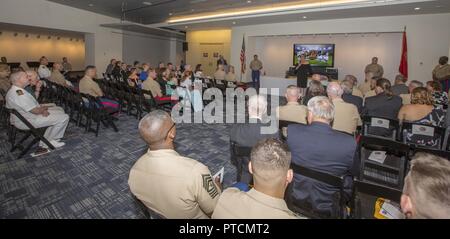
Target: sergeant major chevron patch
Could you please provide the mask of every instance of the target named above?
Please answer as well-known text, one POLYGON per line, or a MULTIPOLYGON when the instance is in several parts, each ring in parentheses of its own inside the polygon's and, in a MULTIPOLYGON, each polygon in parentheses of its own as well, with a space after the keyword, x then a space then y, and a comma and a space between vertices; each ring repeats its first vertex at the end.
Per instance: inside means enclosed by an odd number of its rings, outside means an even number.
POLYGON ((214 198, 219 194, 215 184, 212 179, 211 175, 207 174, 203 174, 205 175, 202 175, 203 181, 203 185, 204 189, 208 192, 211 197, 214 198))

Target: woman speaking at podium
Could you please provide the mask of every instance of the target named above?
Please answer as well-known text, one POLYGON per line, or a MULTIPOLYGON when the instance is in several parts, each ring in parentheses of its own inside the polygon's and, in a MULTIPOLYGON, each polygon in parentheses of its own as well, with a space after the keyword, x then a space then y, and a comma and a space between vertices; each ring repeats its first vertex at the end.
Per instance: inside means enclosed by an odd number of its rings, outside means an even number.
POLYGON ((305 91, 305 90, 307 87, 308 78, 312 73, 312 69, 308 61, 306 60, 305 55, 301 55, 299 58, 298 64, 295 69, 297 76, 297 85, 301 90, 302 95, 304 95, 305 91))

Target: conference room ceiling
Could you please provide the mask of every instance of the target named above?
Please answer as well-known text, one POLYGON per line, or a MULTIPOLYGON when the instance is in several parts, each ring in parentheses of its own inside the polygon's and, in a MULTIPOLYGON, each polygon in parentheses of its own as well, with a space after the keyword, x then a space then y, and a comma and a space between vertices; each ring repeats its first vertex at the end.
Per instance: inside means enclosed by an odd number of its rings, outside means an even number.
MULTIPOLYGON (((186 15, 207 13, 213 11, 220 11, 230 9, 235 9, 247 7, 263 6, 275 4, 281 4, 293 2, 312 1, 310 0, 47 0, 49 1, 90 11, 117 18, 124 18, 124 20, 131 21, 142 24, 153 24, 167 21, 170 17, 182 16, 186 15)), ((328 0, 319 0, 322 1, 330 1, 328 0)))
POLYGON ((324 3, 337 0, 48 0, 50 1, 98 13, 124 20, 128 22, 134 22, 156 28, 162 27, 185 31, 195 29, 226 28, 237 26, 273 23, 348 18, 423 14, 446 13, 450 12, 450 0, 374 0, 361 4, 348 4, 342 7, 328 8, 322 6, 312 9, 271 13, 225 17, 188 22, 169 23, 168 21, 173 19, 229 11, 236 12, 243 9, 254 8, 264 8, 276 6, 283 6, 295 3, 324 3))

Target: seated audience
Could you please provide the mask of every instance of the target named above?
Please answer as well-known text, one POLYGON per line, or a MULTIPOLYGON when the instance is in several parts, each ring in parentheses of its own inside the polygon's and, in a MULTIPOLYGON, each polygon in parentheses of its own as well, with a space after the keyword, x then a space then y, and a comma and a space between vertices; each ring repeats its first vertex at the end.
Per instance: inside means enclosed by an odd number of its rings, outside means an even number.
MULTIPOLYGON (((9 89, 11 86, 11 84, 9 78, 11 73, 10 69, 8 65, 3 63, 0 63, 0 89, 4 91, 6 93, 9 89)), ((4 99, 3 98, 0 94, 0 100, 4 99)))
MULTIPOLYGON (((303 104, 306 105, 310 99, 316 96, 326 96, 326 91, 324 87, 320 82, 321 81, 313 80, 311 82, 310 80, 309 86, 306 90, 306 94, 303 100, 303 104)), ((319 75, 318 75, 319 77, 321 76, 319 75)), ((316 73, 315 75, 317 75, 316 73)))
POLYGON ((442 91, 442 87, 440 83, 435 81, 428 81, 426 84, 427 89, 430 93, 432 97, 434 106, 437 108, 442 109, 447 109, 448 107, 448 96, 447 92, 442 91))
POLYGON ((203 75, 203 70, 201 69, 202 65, 201 64, 197 64, 194 71, 194 76, 197 77, 202 77, 203 75))
POLYGON ((128 65, 126 63, 122 63, 121 65, 120 72, 120 79, 123 79, 121 80, 126 81, 128 78, 130 74, 128 65))
POLYGON ((143 82, 144 81, 148 78, 148 72, 150 68, 150 67, 148 63, 144 63, 142 66, 142 69, 139 75, 139 80, 143 82))
POLYGON ((363 98, 358 96, 353 93, 355 89, 358 89, 355 86, 354 88, 351 80, 343 80, 341 83, 341 87, 343 91, 342 99, 346 102, 355 105, 357 108, 359 113, 363 112, 362 111, 363 105, 363 98), (353 86, 353 91, 352 89, 353 86))
MULTIPOLYGON (((169 96, 164 96, 162 93, 159 83, 155 80, 157 76, 156 71, 153 69, 149 69, 148 72, 148 76, 147 80, 144 81, 142 85, 142 89, 149 91, 150 91, 155 99, 155 100, 160 101, 165 100, 169 100, 172 98, 169 96)), ((145 98, 149 99, 150 96, 145 95, 145 98)))
MULTIPOLYGON (((338 176, 349 175, 357 175, 358 167, 358 162, 355 158, 355 153, 357 145, 355 140, 352 136, 333 130, 331 126, 334 114, 334 106, 328 98, 323 96, 319 96, 311 99, 308 103, 308 121, 309 125, 289 125, 287 142, 292 155, 292 161, 294 164, 320 171, 338 176)), ((291 186, 288 190, 287 197, 288 204, 291 210, 298 211, 296 208, 302 208, 331 218, 336 205, 333 205, 333 195, 339 191, 339 189, 329 185, 322 183, 316 181, 298 174, 294 174, 294 179, 291 186)))
MULTIPOLYGON (((225 78, 226 74, 224 70, 224 66, 222 65, 218 65, 217 71, 214 74, 214 79, 216 80, 225 80, 225 78)), ((221 84, 221 82, 216 82, 221 84)))
POLYGON ((130 71, 127 81, 128 85, 132 87, 138 87, 140 83, 139 79, 138 72, 137 68, 131 68, 130 71))
MULTIPOLYGON (((265 97, 260 95, 253 95, 248 101, 248 106, 249 122, 242 124, 233 124, 231 128, 230 136, 230 140, 234 142, 240 146, 247 147, 253 147, 259 140, 267 138, 278 138, 280 137, 277 126, 276 132, 267 134, 262 130, 270 127, 270 122, 268 122, 266 114, 267 110, 267 101, 265 97)), ((243 166, 248 164, 248 160, 247 162, 242 162, 243 168, 242 166, 241 182, 250 183, 252 179, 247 167, 243 166)))
POLYGON ((167 94, 166 90, 167 88, 166 86, 169 80, 170 74, 170 70, 166 68, 160 68, 159 71, 159 75, 157 71, 158 78, 156 79, 159 84, 161 89, 163 93, 163 94, 167 94))
POLYGON ((68 62, 68 58, 67 57, 63 57, 62 66, 62 71, 67 72, 73 71, 72 70, 72 65, 68 62))
POLYGON ((291 157, 286 144, 277 139, 265 139, 258 142, 253 148, 251 154, 251 159, 248 166, 249 170, 253 177, 254 186, 250 191, 244 192, 234 187, 229 188, 222 193, 212 216, 213 219, 294 219, 298 218, 294 213, 289 210, 284 199, 285 191, 288 185, 292 181, 293 173, 290 167, 291 157))
MULTIPOLYGON (((51 107, 41 106, 34 97, 24 89, 29 85, 29 78, 25 72, 18 72, 13 74, 12 74, 10 78, 12 85, 6 96, 6 107, 10 109, 15 109, 28 121, 35 127, 38 128, 48 127, 45 132, 44 137, 56 148, 60 148, 66 144, 60 141, 63 137, 69 122, 69 116, 63 112, 55 110, 51 107)), ((28 128, 24 123, 15 116, 11 115, 10 123, 22 130, 27 130, 28 128)), ((44 154, 49 152, 48 147, 45 143, 40 142, 39 147, 35 154, 38 155, 44 154)))
MULTIPOLYGON (((433 102, 431 94, 423 87, 417 87, 412 91, 411 96, 411 104, 405 105, 399 110, 398 118, 400 122, 405 121, 422 124, 443 127, 445 123, 445 112, 441 109, 433 107, 433 102)), ((426 146, 436 146, 438 143, 438 139, 431 136, 415 135, 411 132, 407 132, 407 141, 416 144, 426 146)))
POLYGON ((7 64, 8 62, 7 58, 3 56, 4 57, 1 57, 0 63, 2 63, 7 64))
POLYGON ((213 212, 220 195, 221 190, 212 177, 208 168, 204 165, 196 160, 181 156, 174 149, 174 141, 176 134, 176 126, 169 114, 160 110, 155 110, 144 117, 139 124, 139 131, 142 137, 149 147, 148 152, 137 161, 131 170, 128 182, 131 192, 151 210, 168 219, 202 219, 209 218, 213 212))
MULTIPOLYGON (((419 87, 423 87, 424 86, 422 82, 418 81, 411 81, 409 84, 408 89, 409 87, 409 92, 412 92, 415 88, 419 87)), ((402 100, 402 105, 411 104, 411 94, 409 93, 405 94, 398 95, 400 96, 402 100)))
POLYGON ((171 73, 175 70, 173 65, 170 61, 168 64, 167 62, 167 69, 169 69, 171 73))
POLYGON ((401 196, 401 208, 406 217, 412 219, 450 219, 450 160, 430 154, 418 153, 411 162, 410 170, 405 179, 402 198, 401 196))
POLYGON ((237 80, 236 81, 235 67, 230 65, 229 67, 228 65, 229 72, 226 74, 225 79, 228 82, 236 82, 237 80))
POLYGON ((376 83, 379 78, 375 77, 374 76, 371 80, 370 78, 370 89, 369 91, 365 93, 363 100, 365 101, 367 98, 375 96, 376 94, 375 87, 376 89, 376 83))
POLYGON ((121 80, 121 68, 122 62, 120 61, 116 61, 115 66, 113 68, 112 72, 112 76, 117 80, 121 80))
POLYGON ((72 87, 72 85, 66 80, 64 76, 61 72, 63 69, 63 67, 61 63, 54 63, 52 70, 52 73, 48 80, 57 84, 66 87, 72 87))
POLYGON ((110 64, 107 66, 105 74, 106 73, 108 75, 114 74, 113 73, 113 71, 116 66, 117 60, 115 59, 111 59, 110 64))
POLYGON ((119 108, 119 106, 117 102, 113 100, 109 99, 105 97, 103 92, 99 86, 97 82, 94 81, 97 75, 97 71, 95 66, 87 66, 85 70, 85 76, 80 80, 79 85, 79 92, 93 96, 99 99, 103 107, 110 112, 117 112, 119 108))
POLYGON ((277 118, 280 120, 295 122, 303 124, 306 124, 307 109, 306 106, 300 104, 297 102, 301 99, 300 90, 297 86, 291 85, 287 87, 287 89, 285 95, 287 102, 288 103, 284 106, 280 106, 277 111, 277 118))
MULTIPOLYGON (((397 119, 398 113, 402 105, 402 101, 400 97, 392 94, 391 90, 391 85, 389 80, 382 78, 377 81, 375 91, 377 95, 366 99, 362 114, 363 115, 379 117, 383 117, 391 119, 397 119)), ((382 136, 386 137, 391 136, 392 130, 379 127, 370 127, 369 132, 370 134, 382 136)))
POLYGON ((400 74, 398 75, 397 75, 395 79, 395 83, 393 87, 392 85, 392 90, 393 94, 398 96, 402 94, 409 94, 409 88, 410 87, 406 86, 407 78, 400 74))
POLYGON ((26 73, 29 80, 29 84, 24 89, 37 100, 39 99, 40 93, 42 91, 42 87, 43 83, 39 78, 38 74, 34 71, 30 70, 25 72, 26 73))
POLYGON ((333 129, 353 135, 356 131, 357 127, 363 125, 357 108, 354 104, 347 103, 342 99, 343 91, 338 82, 332 82, 328 84, 327 90, 327 94, 329 98, 332 102, 335 108, 335 112, 333 124, 333 129))
POLYGON ((357 84, 358 86, 357 82, 358 82, 356 77, 352 75, 347 75, 344 77, 344 81, 348 81, 347 85, 351 85, 350 90, 351 88, 351 94, 358 97, 362 98, 364 97, 362 92, 358 89, 357 84))
POLYGON ((48 59, 44 56, 43 55, 40 59, 40 65, 38 69, 38 73, 40 78, 43 79, 49 79, 50 75, 51 77, 51 72, 48 67, 48 59))
POLYGON ((187 107, 193 106, 194 112, 199 112, 203 110, 203 102, 201 92, 202 88, 201 84, 200 87, 191 80, 192 75, 192 71, 185 71, 180 83, 180 87, 177 88, 177 92, 178 96, 182 97, 183 99, 182 103, 187 107))

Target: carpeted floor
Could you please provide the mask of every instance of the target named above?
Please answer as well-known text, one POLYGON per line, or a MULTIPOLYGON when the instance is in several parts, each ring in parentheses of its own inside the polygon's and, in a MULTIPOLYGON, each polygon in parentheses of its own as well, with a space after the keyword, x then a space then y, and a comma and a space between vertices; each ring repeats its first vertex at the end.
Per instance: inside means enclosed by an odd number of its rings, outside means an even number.
MULTIPOLYGON (((120 132, 116 133, 111 129, 102 129, 98 138, 92 133, 85 133, 71 123, 66 133, 66 146, 41 157, 33 158, 28 155, 21 159, 17 159, 17 151, 13 154, 9 153, 10 146, 6 139, 6 129, 0 129, 0 218, 142 218, 144 214, 132 198, 127 182, 130 169, 139 157, 148 149, 139 136, 137 126, 139 121, 133 117, 122 115, 117 123, 120 132)), ((213 174, 221 168, 225 166, 224 187, 229 186, 234 182, 236 169, 229 161, 229 125, 221 124, 178 124, 177 128, 176 149, 182 155, 196 159, 208 166, 213 174)))

